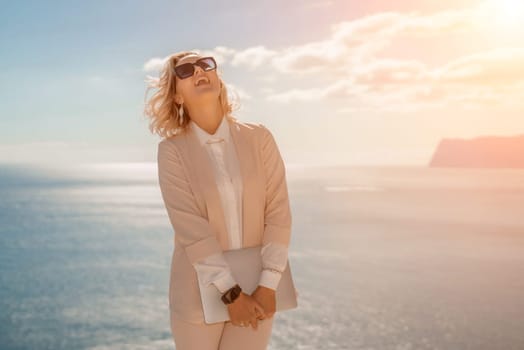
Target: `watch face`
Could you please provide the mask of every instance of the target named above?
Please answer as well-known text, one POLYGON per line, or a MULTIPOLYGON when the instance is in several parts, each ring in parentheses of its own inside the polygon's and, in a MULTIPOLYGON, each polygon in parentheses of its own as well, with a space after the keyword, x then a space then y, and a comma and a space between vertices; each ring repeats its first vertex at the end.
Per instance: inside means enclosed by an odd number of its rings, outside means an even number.
POLYGON ((230 291, 226 292, 222 297, 222 301, 226 304, 232 303, 231 302, 230 293, 231 295, 230 291))

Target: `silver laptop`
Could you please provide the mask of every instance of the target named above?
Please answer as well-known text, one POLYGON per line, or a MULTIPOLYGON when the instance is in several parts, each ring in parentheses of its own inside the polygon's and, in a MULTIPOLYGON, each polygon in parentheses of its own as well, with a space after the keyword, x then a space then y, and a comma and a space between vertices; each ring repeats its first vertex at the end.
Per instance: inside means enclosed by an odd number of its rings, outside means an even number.
MULTIPOLYGON (((262 269, 261 246, 251 247, 224 251, 223 254, 231 269, 234 277, 244 293, 251 294, 257 287, 262 269)), ((199 285, 205 320, 206 324, 219 322, 228 321, 230 320, 227 306, 221 300, 222 293, 212 283, 208 286, 204 286, 199 278, 199 285)), ((276 312, 296 308, 298 294, 295 288, 292 277, 288 260, 285 270, 284 270, 276 291, 276 312)))

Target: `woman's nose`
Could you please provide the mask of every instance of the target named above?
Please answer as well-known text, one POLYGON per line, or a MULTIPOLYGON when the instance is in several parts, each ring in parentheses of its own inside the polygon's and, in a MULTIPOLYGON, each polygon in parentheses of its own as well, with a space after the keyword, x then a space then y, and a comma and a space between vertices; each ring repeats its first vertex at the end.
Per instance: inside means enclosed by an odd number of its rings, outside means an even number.
POLYGON ((197 72, 197 70, 202 72, 202 73, 204 72, 203 68, 197 65, 194 65, 194 75, 195 75, 199 74, 197 72))

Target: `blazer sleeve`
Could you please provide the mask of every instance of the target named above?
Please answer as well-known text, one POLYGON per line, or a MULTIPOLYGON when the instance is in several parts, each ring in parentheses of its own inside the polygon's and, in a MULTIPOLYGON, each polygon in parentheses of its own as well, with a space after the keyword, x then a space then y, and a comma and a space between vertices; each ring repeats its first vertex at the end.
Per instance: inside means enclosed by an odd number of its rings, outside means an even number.
POLYGON ((159 142, 158 147, 157 159, 158 163, 158 178, 162 196, 169 218, 178 240, 183 247, 193 267, 198 262, 209 256, 217 254, 222 254, 222 249, 216 237, 214 230, 207 219, 201 215, 198 208, 188 180, 188 176, 182 162, 175 145, 166 139, 159 142))
POLYGON ((292 219, 286 177, 286 171, 284 163, 277 145, 271 131, 261 124, 262 128, 262 142, 261 149, 266 182, 266 199, 264 217, 264 225, 263 244, 274 242, 276 246, 281 245, 288 247, 290 242, 292 219))
POLYGON ((229 265, 225 259, 222 253, 219 253, 208 257, 193 265, 198 273, 198 278, 202 281, 203 285, 208 286, 212 284, 223 294, 229 289, 236 285, 237 283, 233 275, 229 265))

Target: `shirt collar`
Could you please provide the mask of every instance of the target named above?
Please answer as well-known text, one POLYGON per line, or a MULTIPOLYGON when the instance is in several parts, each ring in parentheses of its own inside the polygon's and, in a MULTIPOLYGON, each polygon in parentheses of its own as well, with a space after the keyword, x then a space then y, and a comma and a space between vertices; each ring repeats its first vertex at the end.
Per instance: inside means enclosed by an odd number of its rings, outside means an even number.
POLYGON ((216 134, 210 134, 203 129, 198 126, 193 120, 190 120, 190 125, 192 129, 196 134, 199 140, 199 142, 202 146, 205 145, 208 140, 216 140, 222 137, 227 143, 230 138, 230 133, 229 126, 227 120, 225 116, 223 116, 221 121, 215 133, 216 134))

